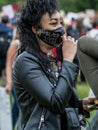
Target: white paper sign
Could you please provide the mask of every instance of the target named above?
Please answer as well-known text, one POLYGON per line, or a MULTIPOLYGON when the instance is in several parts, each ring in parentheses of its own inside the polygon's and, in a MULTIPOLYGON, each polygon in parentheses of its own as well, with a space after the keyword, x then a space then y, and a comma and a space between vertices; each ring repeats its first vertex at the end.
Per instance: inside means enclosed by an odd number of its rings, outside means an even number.
POLYGON ((2 12, 6 15, 11 19, 14 18, 14 14, 15 16, 14 11, 12 5, 8 4, 10 5, 6 5, 2 7, 2 12))

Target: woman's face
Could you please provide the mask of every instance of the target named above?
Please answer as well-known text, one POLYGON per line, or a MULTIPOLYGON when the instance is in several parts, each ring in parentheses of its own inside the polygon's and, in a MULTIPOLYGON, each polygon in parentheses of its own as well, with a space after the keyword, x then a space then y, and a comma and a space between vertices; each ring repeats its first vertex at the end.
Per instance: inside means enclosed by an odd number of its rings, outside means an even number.
POLYGON ((48 30, 54 30, 58 28, 62 27, 62 20, 60 16, 60 13, 56 11, 57 12, 53 13, 50 17, 48 13, 44 14, 41 20, 41 25, 43 29, 48 30))
POLYGON ((41 22, 41 26, 42 28, 40 30, 38 35, 37 35, 40 39, 41 40, 47 44, 53 47, 56 47, 60 45, 62 40, 61 35, 62 37, 65 32, 65 30, 62 26, 62 20, 60 16, 59 12, 55 11, 57 12, 53 13, 50 17, 48 13, 47 13, 42 17, 41 22))
POLYGON ((37 30, 36 33, 36 34, 38 37, 39 44, 41 49, 44 50, 41 48, 46 48, 50 49, 49 48, 51 49, 58 46, 60 43, 61 45, 61 37, 64 33, 64 29, 60 28, 62 27, 62 20, 60 16, 60 13, 56 11, 51 15, 51 16, 47 13, 42 16, 41 21, 41 29, 37 30))

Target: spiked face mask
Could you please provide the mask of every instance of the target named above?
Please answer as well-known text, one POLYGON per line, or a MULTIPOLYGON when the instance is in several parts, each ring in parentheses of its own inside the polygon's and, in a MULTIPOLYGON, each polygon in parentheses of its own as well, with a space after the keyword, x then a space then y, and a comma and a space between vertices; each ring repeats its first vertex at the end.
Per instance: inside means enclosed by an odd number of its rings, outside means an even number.
POLYGON ((41 34, 37 36, 41 39, 41 40, 49 45, 54 47, 58 47, 62 42, 62 40, 61 35, 62 37, 65 32, 64 28, 62 27, 59 28, 54 30, 48 30, 42 29, 41 34))

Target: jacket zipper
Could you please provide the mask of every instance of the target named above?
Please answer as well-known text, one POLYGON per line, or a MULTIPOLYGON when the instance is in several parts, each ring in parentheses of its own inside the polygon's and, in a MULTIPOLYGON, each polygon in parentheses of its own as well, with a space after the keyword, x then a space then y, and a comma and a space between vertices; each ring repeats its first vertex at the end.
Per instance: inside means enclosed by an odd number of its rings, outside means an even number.
POLYGON ((46 109, 43 108, 42 115, 41 113, 40 121, 38 126, 38 130, 40 130, 43 122, 45 121, 45 117, 46 109))

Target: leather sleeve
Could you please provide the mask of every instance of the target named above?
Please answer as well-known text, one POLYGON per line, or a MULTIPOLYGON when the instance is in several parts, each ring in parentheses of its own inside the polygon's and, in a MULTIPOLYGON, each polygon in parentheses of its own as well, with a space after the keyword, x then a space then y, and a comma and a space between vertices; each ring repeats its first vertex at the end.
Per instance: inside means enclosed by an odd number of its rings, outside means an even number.
MULTIPOLYGON (((31 54, 26 53, 26 54, 27 55, 23 54, 25 56, 20 56, 16 62, 14 70, 14 76, 18 77, 19 80, 22 85, 35 100, 39 102, 39 104, 44 105, 42 106, 46 107, 51 110, 56 112, 61 113, 65 110, 64 109, 68 102, 71 95, 73 85, 75 78, 77 75, 78 69, 77 65, 74 64, 67 61, 64 61, 62 65, 62 69, 56 87, 53 86, 48 79, 45 74, 42 70, 41 67, 38 62, 34 58, 31 54)), ((14 79, 15 81, 15 78, 14 79)))
POLYGON ((89 38, 85 36, 83 37, 81 37, 78 42, 78 49, 77 53, 79 61, 80 68, 82 71, 85 77, 93 91, 97 98, 98 98, 98 88, 97 90, 98 86, 98 40, 92 39, 94 38, 89 38))

